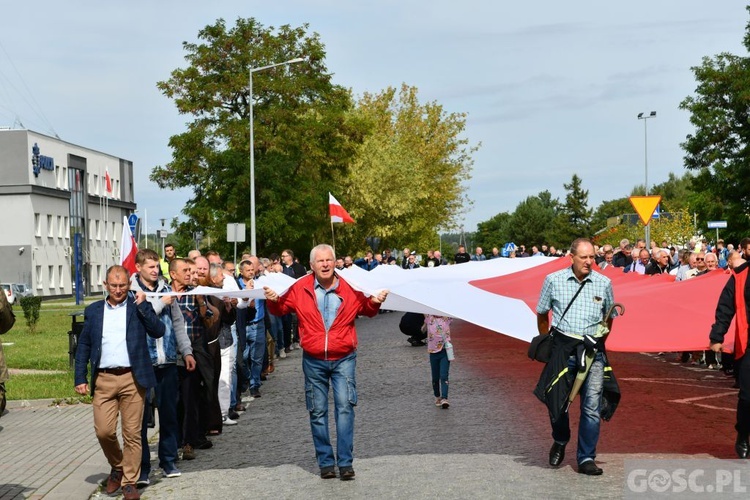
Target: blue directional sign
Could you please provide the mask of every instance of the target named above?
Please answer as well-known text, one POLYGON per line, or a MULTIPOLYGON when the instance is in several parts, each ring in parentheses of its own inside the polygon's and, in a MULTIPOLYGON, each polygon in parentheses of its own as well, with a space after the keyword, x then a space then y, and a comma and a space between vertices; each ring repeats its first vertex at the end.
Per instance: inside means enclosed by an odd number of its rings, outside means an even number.
POLYGON ((132 234, 135 235, 136 233, 136 227, 138 220, 138 215, 134 213, 128 217, 128 223, 132 234))
POLYGON ((714 229, 727 228, 727 221, 709 221, 707 224, 709 229, 714 229))

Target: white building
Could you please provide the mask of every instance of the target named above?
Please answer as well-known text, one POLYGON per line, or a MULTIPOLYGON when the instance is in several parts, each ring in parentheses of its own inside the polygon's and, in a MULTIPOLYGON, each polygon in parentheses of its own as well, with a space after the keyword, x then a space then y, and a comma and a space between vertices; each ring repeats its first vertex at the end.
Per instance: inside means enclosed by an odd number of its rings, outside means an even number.
POLYGON ((76 240, 80 242, 81 277, 85 294, 102 294, 106 268, 119 262, 119 250, 124 217, 135 211, 132 162, 28 130, 4 129, 0 131, 0 212, 5 218, 0 236, 0 281, 8 283, 27 283, 38 297, 74 294, 76 275, 76 240), (110 181, 111 192, 107 192, 107 177, 110 181))

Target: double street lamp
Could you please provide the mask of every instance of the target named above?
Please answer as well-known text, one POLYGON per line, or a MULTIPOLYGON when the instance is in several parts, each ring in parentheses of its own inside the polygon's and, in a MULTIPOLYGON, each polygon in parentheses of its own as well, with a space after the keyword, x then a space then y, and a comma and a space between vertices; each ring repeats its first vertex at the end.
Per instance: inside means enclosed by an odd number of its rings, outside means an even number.
MULTIPOLYGON (((656 111, 652 111, 647 114, 642 112, 637 115, 637 118, 644 121, 644 153, 645 175, 645 195, 649 196, 648 171, 648 163, 647 128, 647 120, 651 118, 655 118, 657 114, 656 111)), ((650 218, 649 223, 645 227, 645 231, 646 249, 650 248, 650 218)))
POLYGON ((250 227, 251 237, 251 251, 252 255, 257 255, 256 234, 256 213, 254 171, 254 145, 253 122, 253 90, 252 79, 253 73, 280 66, 303 62, 305 58, 297 58, 278 63, 249 69, 249 121, 250 143, 250 189, 251 221, 250 227))

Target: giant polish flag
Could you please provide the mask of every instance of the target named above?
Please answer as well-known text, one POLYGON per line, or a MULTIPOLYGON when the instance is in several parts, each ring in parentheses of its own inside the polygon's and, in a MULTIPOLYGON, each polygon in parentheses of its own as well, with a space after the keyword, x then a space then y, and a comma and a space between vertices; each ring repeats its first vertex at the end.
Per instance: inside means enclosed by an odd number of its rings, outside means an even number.
POLYGON ((136 267, 135 265, 136 261, 137 245, 134 236, 130 230, 127 217, 124 217, 120 251, 120 264, 127 269, 130 274, 136 273, 136 267))
POLYGON ((329 191, 329 210, 332 223, 352 223, 356 222, 353 219, 329 191))

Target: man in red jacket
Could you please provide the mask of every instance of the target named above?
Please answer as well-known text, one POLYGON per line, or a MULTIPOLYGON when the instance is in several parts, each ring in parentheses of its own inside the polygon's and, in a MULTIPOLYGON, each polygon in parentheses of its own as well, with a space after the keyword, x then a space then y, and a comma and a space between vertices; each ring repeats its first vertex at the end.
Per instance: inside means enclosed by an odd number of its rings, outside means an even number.
POLYGON ((355 290, 335 273, 335 255, 332 246, 322 244, 313 248, 310 254, 310 263, 313 273, 299 279, 282 297, 266 286, 264 290, 269 310, 273 315, 283 315, 295 311, 298 317, 300 341, 303 352, 303 367, 307 408, 310 414, 311 430, 321 477, 327 479, 336 477, 335 466, 338 465, 341 480, 354 480, 353 459, 354 408, 357 403, 356 383, 355 379, 357 348, 355 321, 358 315, 375 316, 389 293, 385 290, 368 298, 362 293, 355 290), (328 424, 328 399, 329 385, 333 385, 333 393, 336 416, 337 454, 335 458, 330 439, 328 424))

